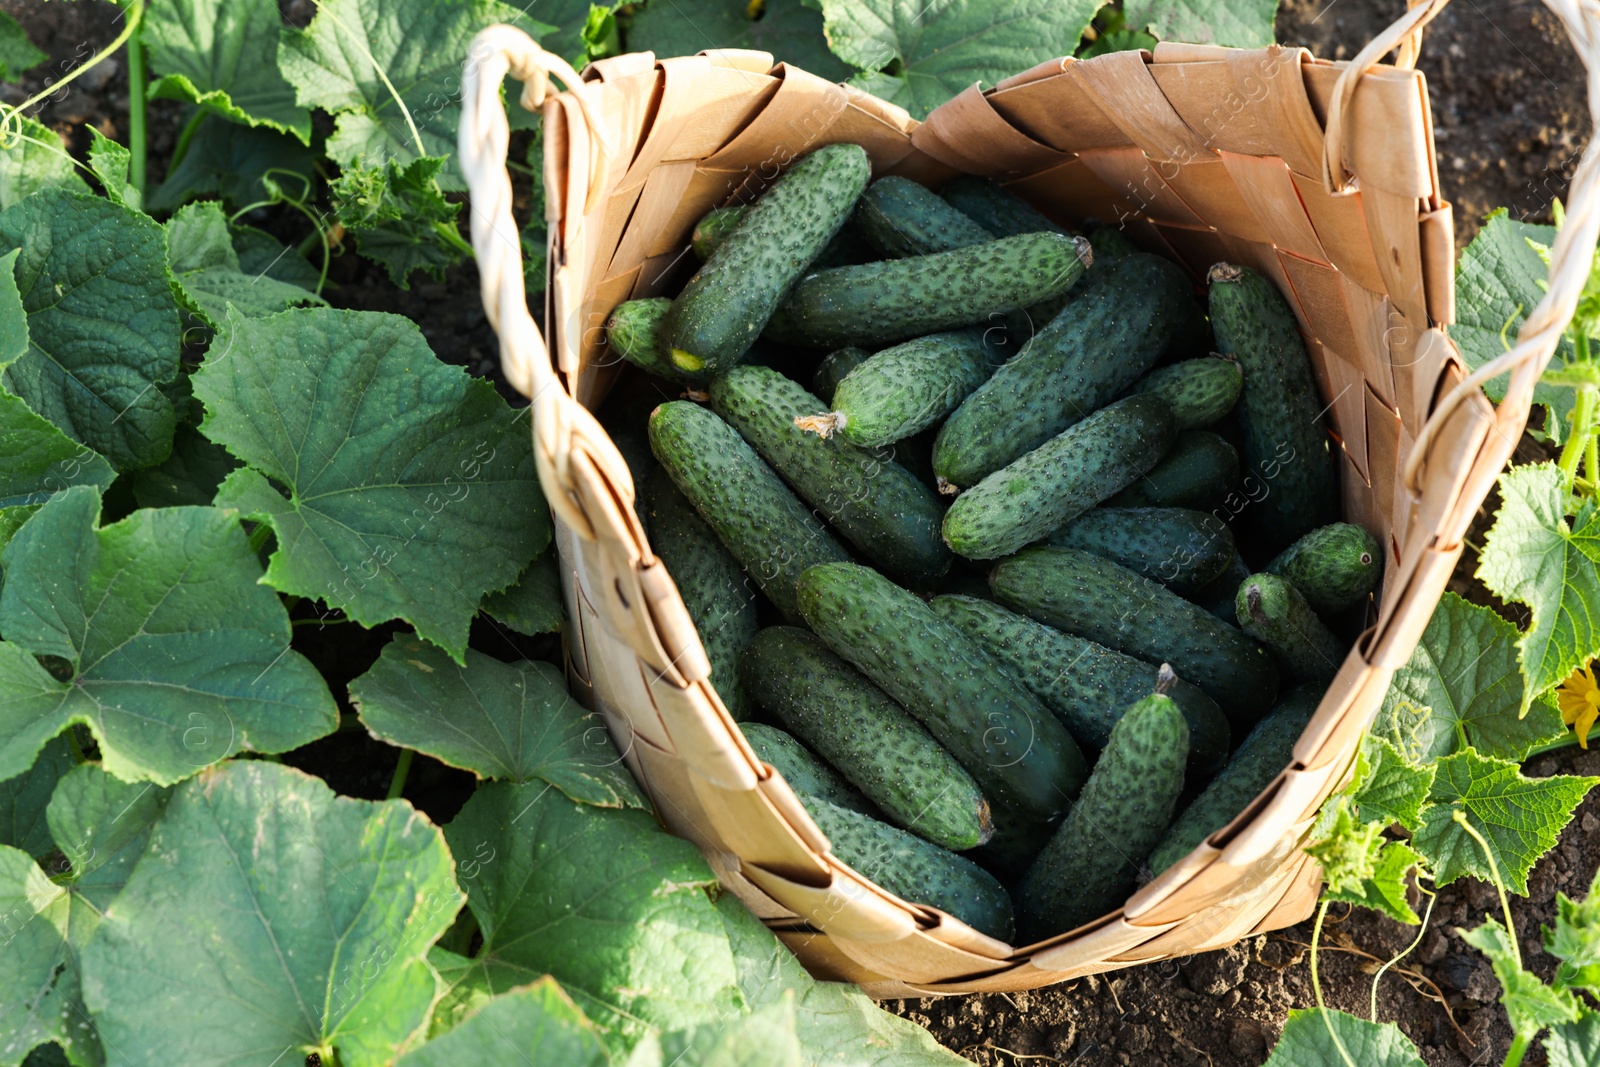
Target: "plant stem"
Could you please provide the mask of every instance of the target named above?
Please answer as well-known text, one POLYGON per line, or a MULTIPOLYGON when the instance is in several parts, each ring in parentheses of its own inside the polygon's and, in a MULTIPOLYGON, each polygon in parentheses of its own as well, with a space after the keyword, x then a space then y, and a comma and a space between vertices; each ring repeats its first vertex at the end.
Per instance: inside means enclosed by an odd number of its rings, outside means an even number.
POLYGON ((12 125, 13 118, 19 120, 28 109, 48 99, 74 80, 112 55, 132 37, 141 24, 144 7, 142 0, 138 0, 128 9, 125 27, 113 41, 62 78, 46 87, 14 107, 0 107, 0 115, 4 116, 0 128, 0 147, 9 147, 14 132, 12 125))
POLYGON ((1379 984, 1386 971, 1398 963, 1418 947, 1427 930, 1433 908, 1437 900, 1437 894, 1421 888, 1419 876, 1419 889, 1428 895, 1429 901, 1416 938, 1401 952, 1383 964, 1374 975, 1370 993, 1369 1018, 1372 1023, 1377 1023, 1377 995, 1379 984))
POLYGON ((137 29, 128 44, 129 120, 130 183, 143 194, 146 186, 148 153, 147 146, 147 114, 146 103, 147 81, 142 33, 137 29))
POLYGON ((1318 949, 1322 927, 1330 904, 1329 899, 1325 898, 1320 901, 1315 918, 1312 934, 1309 965, 1316 1005, 1329 1034, 1347 1067, 1357 1067, 1334 1027, 1325 1005, 1319 977, 1318 964, 1318 949))
POLYGON ((411 749, 403 749, 396 766, 387 794, 387 799, 396 799, 401 797, 414 754, 411 749))
POLYGON ((1596 390, 1594 386, 1584 386, 1577 390, 1570 432, 1559 458, 1559 467, 1570 491, 1574 486, 1577 468, 1591 437, 1595 412, 1596 390))
POLYGON ((180 133, 168 163, 167 171, 169 175, 174 171, 185 157, 196 132, 209 111, 208 107, 198 106, 180 133))
POLYGON ((1528 1035, 1518 1034, 1513 1038, 1502 1067, 1520 1067, 1531 1039, 1528 1035))
POLYGON ((1505 921, 1507 933, 1517 967, 1521 969, 1523 964, 1508 897, 1492 851, 1479 831, 1471 825, 1463 811, 1458 809, 1452 812, 1452 817, 1477 843, 1484 853, 1489 866, 1492 880, 1497 890, 1505 921))

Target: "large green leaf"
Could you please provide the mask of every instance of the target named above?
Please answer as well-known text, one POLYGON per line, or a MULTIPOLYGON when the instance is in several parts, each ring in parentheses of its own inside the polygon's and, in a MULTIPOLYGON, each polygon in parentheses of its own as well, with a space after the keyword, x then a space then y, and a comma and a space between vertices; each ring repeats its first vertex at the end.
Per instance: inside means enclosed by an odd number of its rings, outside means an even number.
POLYGON ((828 40, 835 55, 865 72, 851 83, 902 107, 918 118, 975 83, 992 84, 1044 61, 1073 54, 1102 0, 820 0, 828 40))
POLYGON ((185 152, 169 169, 163 182, 145 196, 146 207, 153 211, 170 211, 193 198, 215 195, 240 208, 269 198, 269 180, 293 198, 307 198, 314 189, 314 159, 311 150, 293 137, 270 128, 240 125, 212 112, 203 117, 185 152))
POLYGON ((1398 823, 1410 831, 1416 830, 1435 777, 1435 768, 1430 764, 1418 766, 1407 761, 1390 742, 1379 736, 1369 733, 1362 738, 1349 792, 1363 820, 1385 824, 1398 823))
POLYGON ((1147 28, 1162 40, 1246 48, 1261 48, 1274 43, 1273 24, 1279 0, 1128 0, 1124 7, 1128 27, 1147 28))
MULTIPOLYGON (((279 66, 296 91, 297 103, 335 113, 338 125, 326 144, 329 156, 344 167, 363 161, 377 167, 392 159, 404 163, 420 156, 450 157, 454 155, 460 107, 461 67, 476 31, 494 23, 518 25, 536 39, 553 29, 500 0, 431 0, 426 4, 401 0, 323 0, 306 30, 286 32, 278 55, 279 66)), ((462 189, 465 182, 453 162, 440 177, 447 189, 462 189)))
POLYGON ((486 595, 480 609, 498 622, 523 635, 530 636, 558 631, 565 618, 560 576, 562 565, 556 552, 547 550, 532 562, 513 586, 505 590, 486 595))
POLYGON ((815 1061, 803 1052, 798 1036, 794 999, 790 993, 751 1013, 656 1036, 650 1035, 634 1049, 622 1067, 807 1067, 815 1061))
POLYGON ((1543 1043, 1551 1067, 1591 1067, 1600 1062, 1600 1012, 1584 1010, 1576 1023, 1565 1023, 1552 1028, 1544 1037, 1543 1043))
POLYGON ((180 424, 175 433, 172 452, 167 459, 157 466, 133 472, 128 476, 129 485, 140 507, 206 506, 211 504, 221 481, 239 465, 226 450, 203 436, 192 425, 180 424))
POLYGON ((321 297, 298 286, 263 274, 243 271, 226 217, 218 204, 210 201, 183 206, 166 223, 170 269, 184 296, 211 326, 219 327, 231 306, 244 316, 261 317, 301 304, 325 304, 321 297))
POLYGON ((1483 758, 1469 748, 1439 761, 1430 800, 1433 806, 1424 811, 1422 825, 1412 842, 1434 871, 1436 885, 1443 886, 1468 875, 1492 882, 1493 876, 1481 846, 1453 819, 1458 809, 1487 841, 1504 884, 1518 894, 1527 894, 1527 876, 1538 859, 1551 849, 1581 800, 1600 778, 1559 775, 1545 778, 1525 778, 1513 761, 1483 758))
POLYGON ((57 783, 75 764, 70 745, 64 737, 58 737, 47 743, 30 769, 22 774, 0 782, 0 844, 17 848, 35 858, 42 857, 53 849, 53 841, 46 818, 46 809, 57 783))
POLYGON ((8 578, 0 598, 0 778, 24 772, 47 740, 77 721, 90 727, 99 743, 106 767, 120 777, 171 783, 240 750, 283 752, 336 729, 338 715, 328 688, 306 659, 289 650, 290 625, 280 600, 260 584, 261 568, 233 514, 212 508, 143 509, 110 526, 98 529, 99 491, 81 485, 61 492, 38 510, 6 547, 3 558, 8 578), (56 674, 35 657, 47 657, 56 674))
POLYGON ((201 431, 249 465, 226 478, 215 501, 274 527, 278 543, 266 573, 266 582, 283 592, 321 599, 366 626, 400 617, 461 663, 472 618, 485 592, 506 587, 550 540, 551 526, 536 476, 527 423, 500 399, 490 384, 437 360, 413 322, 395 315, 309 308, 252 320, 231 313, 193 383, 208 412, 201 431))
POLYGON ((0 82, 15 81, 25 72, 48 58, 46 54, 32 45, 21 25, 9 14, 0 11, 0 82))
POLYGON ((1491 919, 1472 930, 1457 929, 1462 939, 1486 955, 1502 988, 1501 1005, 1506 1011, 1514 1033, 1529 1040, 1548 1026, 1578 1022, 1580 1003, 1570 991, 1555 989, 1522 967, 1518 951, 1505 926, 1491 919))
POLYGON ((1325 1009, 1291 1010, 1281 1037, 1264 1067, 1346 1067, 1352 1062, 1362 1067, 1426 1067, 1415 1047, 1393 1023, 1377 1024, 1340 1011, 1325 1009))
POLYGON ((662 58, 693 54, 707 49, 730 48, 756 49, 772 53, 776 62, 792 63, 808 72, 835 82, 849 78, 853 70, 829 51, 821 14, 798 0, 766 0, 758 20, 749 17, 754 6, 739 0, 702 0, 696 4, 676 0, 655 0, 634 17, 628 31, 628 48, 633 51, 649 50, 662 58))
POLYGON ((1520 707, 1529 708, 1535 698, 1564 681, 1576 669, 1600 653, 1600 618, 1590 608, 1600 600, 1600 508, 1593 500, 1584 500, 1570 524, 1565 516, 1569 498, 1560 470, 1553 463, 1513 466, 1499 480, 1502 503, 1482 549, 1477 575, 1500 598, 1528 605, 1533 622, 1517 645, 1525 682, 1520 707))
POLYGON ((409 276, 419 269, 442 281, 447 268, 470 254, 470 247, 458 232, 456 220, 460 205, 446 201, 437 180, 447 162, 446 158, 422 157, 403 164, 391 158, 379 167, 351 164, 330 185, 338 221, 354 234, 360 254, 383 265, 392 282, 407 289, 409 276))
POLYGON ((144 782, 126 782, 106 772, 100 764, 88 763, 78 765, 60 779, 46 811, 51 837, 71 867, 74 879, 81 883, 140 839, 160 817, 170 797, 171 790, 144 782))
POLYGON ((150 96, 188 101, 214 110, 235 121, 253 126, 262 125, 294 134, 302 143, 309 143, 311 131, 310 113, 296 103, 294 89, 284 78, 275 61, 282 24, 277 0, 163 0, 148 7, 142 30, 152 72, 161 76, 150 89, 150 96))
POLYGON ((179 336, 177 308, 169 284, 164 230, 149 217, 100 197, 48 188, 0 213, 0 247, 21 247, 13 272, 27 314, 29 350, 4 369, 3 385, 69 436, 105 456, 117 469, 132 469, 159 463, 169 452, 175 420, 172 404, 157 386, 178 374, 179 336))
POLYGON ((545 977, 488 1001, 455 1028, 400 1058, 396 1067, 457 1067, 519 1063, 559 1065, 563 1067, 607 1067, 609 1061, 596 1029, 555 980, 545 977))
POLYGON ((541 780, 524 784, 498 782, 480 786, 445 832, 453 853, 462 861, 463 884, 485 940, 478 962, 496 992, 551 973, 600 1025, 632 1041, 647 1032, 718 1020, 743 1007, 733 958, 720 916, 707 895, 717 882, 695 846, 664 831, 649 812, 579 805, 541 780))
POLYGON ((600 806, 648 809, 598 715, 583 708, 569 696, 562 672, 551 664, 526 660, 508 665, 469 648, 460 667, 445 653, 403 633, 386 645, 372 669, 349 684, 350 695, 368 729, 381 740, 411 748, 483 777, 522 782, 541 779, 576 801, 600 806))
POLYGON ((261 761, 232 761, 209 769, 177 790, 151 836, 148 861, 139 865, 85 956, 84 994, 107 1042, 130 1067, 186 1062, 261 1065, 301 1062, 313 1051, 346 1067, 389 1064, 392 1047, 423 1029, 437 989, 424 954, 452 920, 462 899, 440 831, 403 801, 369 802, 340 797, 320 781, 293 769, 261 761))
POLYGON ((59 137, 53 130, 30 118, 22 117, 17 130, 9 139, 8 145, 0 148, 0 210, 7 209, 39 189, 61 186, 74 191, 87 192, 88 187, 59 137))

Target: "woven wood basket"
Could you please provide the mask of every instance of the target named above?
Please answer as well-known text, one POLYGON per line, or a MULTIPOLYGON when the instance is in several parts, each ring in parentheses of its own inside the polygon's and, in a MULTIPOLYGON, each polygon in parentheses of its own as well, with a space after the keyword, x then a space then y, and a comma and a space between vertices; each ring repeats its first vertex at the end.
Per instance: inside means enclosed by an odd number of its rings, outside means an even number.
MULTIPOLYGON (((918 123, 897 107, 748 50, 660 60, 646 52, 600 61, 579 76, 516 29, 494 26, 478 36, 466 68, 460 151, 472 194, 471 224, 487 312, 499 333, 507 378, 532 399, 539 474, 556 516, 570 622, 567 643, 573 691, 600 713, 667 826, 701 847, 722 881, 820 976, 857 982, 882 997, 1025 989, 1119 967, 1214 949, 1306 918, 1319 892, 1319 869, 1299 847, 1318 805, 1340 784, 1395 669, 1407 661, 1461 552, 1461 538, 1524 428, 1533 386, 1571 313, 1596 243, 1594 148, 1579 166, 1548 292, 1506 357, 1470 377, 1444 330, 1454 317, 1452 208, 1440 197, 1425 80, 1412 69, 1422 27, 1444 3, 1415 7, 1350 63, 1324 62, 1296 49, 1237 50, 1186 45, 1047 62, 981 92, 975 85, 918 123), (1390 553, 1373 624, 1351 652, 1279 778, 1229 824, 1107 916, 1038 944, 1011 947, 927 906, 894 897, 839 861, 782 778, 756 758, 718 698, 698 635, 635 516, 630 472, 590 412, 619 373, 601 325, 620 301, 671 291, 693 269, 685 254, 692 225, 710 208, 758 191, 798 155, 834 141, 865 145, 877 175, 898 174, 935 187, 961 171, 994 177, 1058 220, 1102 219, 1201 276, 1217 260, 1247 264, 1274 280, 1296 310, 1317 374, 1341 468, 1345 516, 1373 532, 1390 553), (543 109, 550 279, 545 309, 555 366, 528 311, 505 157, 509 133, 499 87, 508 74, 524 83, 522 106, 543 109), (1482 397, 1481 382, 1509 371, 1510 389, 1497 410, 1482 397), (1375 62, 1398 48, 1395 66, 1375 62)), ((1590 0, 1549 0, 1584 57, 1600 54, 1600 16, 1590 0)))

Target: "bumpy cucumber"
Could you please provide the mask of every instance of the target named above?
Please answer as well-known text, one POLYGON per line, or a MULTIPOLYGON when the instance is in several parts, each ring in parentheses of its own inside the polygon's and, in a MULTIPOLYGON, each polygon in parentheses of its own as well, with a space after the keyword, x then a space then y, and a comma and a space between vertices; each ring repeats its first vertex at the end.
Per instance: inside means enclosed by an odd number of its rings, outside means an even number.
POLYGON ((1383 557, 1377 540, 1361 526, 1341 522, 1318 528, 1305 535, 1267 564, 1263 571, 1284 577, 1302 594, 1314 610, 1322 614, 1337 613, 1365 599, 1375 587, 1382 569, 1383 557))
POLYGON ((788 618, 797 618, 795 584, 803 570, 817 563, 848 560, 848 555, 813 513, 788 489, 733 428, 712 413, 689 401, 675 401, 659 406, 650 417, 649 434, 653 454, 702 517, 776 607, 788 618))
POLYGON ((1139 248, 1120 228, 1104 225, 1092 230, 1088 236, 1097 256, 1112 260, 1140 252, 1139 248))
POLYGON ((831 347, 852 343, 871 346, 896 342, 924 334, 986 322, 989 316, 1064 292, 1081 276, 1089 257, 1088 242, 1056 234, 1034 233, 933 254, 819 271, 802 279, 787 305, 792 324, 812 345, 831 347))
POLYGON ((1167 830, 1184 781, 1184 754, 1189 748, 1188 728, 1176 704, 1160 690, 1129 707, 1113 729, 1110 739, 1074 806, 1027 873, 1018 896, 1019 923, 1025 940, 1047 937, 1073 929, 1120 905, 1135 884, 1141 866, 1167 830))
POLYGON ((1170 663, 1180 676, 1195 683, 1218 702, 1235 730, 1246 727, 1269 709, 1277 692, 1278 672, 1271 657, 1253 639, 1156 583, 1091 553, 1052 546, 1034 546, 995 566, 990 584, 1001 602, 1047 624, 1153 663, 1170 663))
POLYGON ((730 205, 713 209, 700 219, 691 235, 691 248, 702 263, 708 260, 715 251, 743 220, 747 210, 745 205, 730 205))
POLYGON ((876 809, 855 787, 788 733, 775 727, 760 723, 743 723, 740 730, 757 756, 779 772, 793 791, 806 797, 819 798, 829 803, 866 815, 876 815, 876 809))
POLYGON ((901 257, 942 252, 994 240, 994 234, 923 186, 900 176, 888 176, 871 183, 856 207, 855 224, 866 241, 886 257, 901 257))
POLYGON ((971 559, 991 559, 1006 555, 1039 539, 1136 480, 1164 455, 1176 437, 1169 406, 1156 395, 1135 395, 1112 404, 982 480, 957 498, 943 519, 943 537, 954 551, 971 559))
POLYGON ((979 329, 969 329, 928 335, 884 350, 859 363, 839 384, 831 401, 834 410, 806 423, 807 428, 828 435, 837 432, 858 446, 874 447, 898 441, 937 423, 989 377, 991 369, 979 329))
POLYGON ((1256 574, 1247 579, 1237 592, 1235 606, 1240 628, 1268 648, 1278 660, 1286 679, 1293 682, 1325 682, 1335 675, 1348 647, 1316 615, 1304 598, 1287 580, 1272 574, 1256 574))
POLYGON ((674 365, 663 354, 661 346, 661 326, 671 306, 671 299, 658 297, 629 300, 617 306, 607 323, 607 337, 612 349, 629 362, 651 374, 679 383, 697 385, 704 383, 708 377, 705 373, 686 371, 674 365))
POLYGON ((852 370, 871 355, 868 351, 855 347, 845 347, 828 354, 817 366, 812 379, 812 392, 825 404, 831 404, 838 385, 852 370))
POLYGON ((740 361, 794 284, 847 219, 871 172, 866 152, 858 145, 837 144, 821 148, 799 160, 747 210, 744 217, 674 300, 662 328, 664 350, 672 363, 684 370, 714 372, 740 361))
POLYGON ((1211 320, 1219 351, 1240 361, 1245 377, 1239 408, 1244 469, 1270 485, 1270 492, 1242 512, 1239 519, 1265 554, 1277 552, 1315 528, 1339 519, 1338 481, 1335 459, 1329 448, 1322 418, 1325 403, 1318 395, 1297 321, 1281 294, 1267 279, 1248 269, 1223 263, 1213 266, 1209 275, 1211 320))
POLYGON ((1158 874, 1178 861, 1240 813, 1291 761, 1295 744, 1309 722, 1323 694, 1322 686, 1306 685, 1291 690, 1270 713, 1253 728, 1226 765, 1196 799, 1180 814, 1150 857, 1149 866, 1158 874))
POLYGON ((1243 387, 1243 373, 1236 361, 1216 357, 1202 357, 1155 369, 1135 383, 1130 392, 1151 392, 1164 397, 1172 407, 1180 430, 1209 426, 1223 418, 1236 404, 1243 387))
POLYGON ((1210 514, 1181 508, 1100 508, 1091 509, 1050 534, 1048 543, 1093 552, 1187 596, 1225 573, 1235 556, 1234 537, 1226 525, 1210 514))
POLYGON ((975 176, 959 176, 942 186, 940 195, 948 203, 995 235, 1003 237, 1039 232, 1069 233, 1066 229, 1059 226, 1021 199, 991 180, 975 176))
POLYGON ((826 439, 796 426, 795 420, 815 413, 822 403, 804 388, 768 367, 736 366, 712 381, 709 390, 713 410, 742 435, 794 490, 875 563, 907 581, 926 584, 948 570, 952 556, 939 535, 943 509, 936 494, 885 455, 859 448, 844 439, 826 439))
POLYGON ((744 654, 742 671, 751 692, 759 694, 759 703, 873 801, 892 823, 957 852, 985 843, 993 833, 989 805, 976 782, 937 741, 884 692, 833 653, 812 633, 793 627, 770 627, 759 632, 744 654))
POLYGON ((1013 908, 1007 892, 993 876, 970 860, 875 819, 819 799, 807 804, 807 811, 828 839, 834 856, 876 884, 907 901, 933 906, 994 938, 1008 942, 1014 933, 1013 908))
POLYGON ((658 468, 644 485, 645 518, 654 552, 664 561, 696 627, 712 667, 711 680, 735 720, 746 718, 750 706, 739 673, 740 656, 757 631, 755 588, 737 562, 673 484, 665 471, 658 468))
MULTIPOLYGON (((1084 748, 1097 751, 1105 747, 1113 727, 1127 706, 1152 690, 1158 670, 1151 664, 1044 625, 987 600, 966 596, 941 595, 930 601, 930 606, 991 656, 1018 681, 1040 698, 1057 716, 1084 748)), ((1191 731, 1187 774, 1192 781, 1206 780, 1227 758, 1230 745, 1229 724, 1216 703, 1199 688, 1178 678, 1168 694, 1177 702, 1191 731)))
POLYGON ((886 691, 929 730, 974 777, 992 804, 997 829, 1010 825, 1039 826, 1057 817, 1080 787, 1088 770, 1076 743, 1048 709, 920 599, 867 568, 843 562, 813 567, 802 576, 798 589, 800 609, 810 627, 834 651, 886 691))
POLYGON ((962 404, 945 424, 935 445, 935 472, 954 486, 966 488, 1048 441, 1122 393, 1156 362, 1187 318, 1200 315, 1189 295, 1189 283, 1178 266, 1153 256, 1139 254, 1116 262, 1085 286, 1026 346, 962 404))
POLYGON ((1239 587, 1252 573, 1237 552, 1224 573, 1202 588, 1190 594, 1189 598, 1209 612, 1233 626, 1238 626, 1238 618, 1235 609, 1235 600, 1239 587))
POLYGON ((1147 473, 1108 501, 1113 507, 1180 507, 1198 510, 1210 510, 1224 503, 1239 481, 1239 457, 1233 446, 1215 433, 1201 430, 1182 431, 1167 455, 1147 473))

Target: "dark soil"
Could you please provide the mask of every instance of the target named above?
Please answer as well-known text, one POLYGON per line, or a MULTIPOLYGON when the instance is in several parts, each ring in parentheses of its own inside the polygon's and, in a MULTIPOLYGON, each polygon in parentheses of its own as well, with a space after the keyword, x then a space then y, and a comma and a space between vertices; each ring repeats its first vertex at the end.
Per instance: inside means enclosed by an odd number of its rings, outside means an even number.
MULTIPOLYGON (((1032 992, 892 1002, 885 1005, 929 1027, 942 1043, 980 1064, 1208 1064, 1214 1067, 1256 1067, 1265 1060, 1291 1009, 1314 1005, 1306 958, 1309 923, 1203 956, 1127 970, 1032 992)), ((1462 1, 1446 9, 1430 29, 1422 61, 1432 95, 1444 195, 1456 204, 1457 239, 1464 245, 1488 210, 1505 205, 1518 217, 1547 222, 1587 136, 1582 70, 1555 19, 1535 0, 1462 1)), ((1431 925, 1417 949, 1385 977, 1377 999, 1378 1019, 1397 1022, 1417 1042, 1429 1067, 1462 1067, 1499 1061, 1510 1037, 1489 964, 1454 933, 1498 908, 1492 887, 1468 880, 1441 891, 1431 925)), ((495 341, 482 313, 472 266, 454 268, 442 284, 415 277, 412 290, 400 291, 376 268, 347 253, 334 260, 330 298, 338 306, 396 312, 415 320, 439 356, 498 382, 495 341)), ((18 17, 50 60, 16 85, 0 86, 0 100, 16 104, 109 42, 120 26, 118 9, 97 0, 43 4, 35 0, 0 0, 0 9, 18 17)), ((1600 863, 1600 794, 1589 797, 1555 849, 1532 873, 1529 898, 1515 902, 1518 933, 1531 966, 1548 972, 1551 960, 1540 952, 1539 925, 1551 921, 1557 890, 1581 896, 1600 863)), ((1365 912, 1334 910, 1325 931, 1321 964, 1324 993, 1331 1005, 1366 1016, 1374 963, 1403 949, 1417 931, 1365 912)), ((1348 58, 1404 7, 1398 0, 1284 0, 1278 38, 1332 58, 1348 58)), ((127 74, 119 58, 90 72, 35 113, 81 155, 89 143, 84 124, 126 140, 127 74)), ((286 758, 354 796, 384 796, 398 753, 355 727, 286 758)), ((314 658, 336 691, 371 664, 388 635, 351 626, 319 627, 302 604, 294 646, 314 658)), ((468 776, 419 757, 407 781, 405 796, 442 823, 450 818, 471 790, 468 776)), ((471 644, 500 658, 555 658, 553 641, 527 642, 480 620, 471 644)), ((150 115, 151 179, 158 180, 184 112, 180 104, 153 102, 150 115)), ((1531 760, 1527 774, 1600 774, 1600 753, 1570 749, 1531 760)), ((1505 610, 1471 575, 1477 561, 1470 546, 1450 587, 1471 599, 1505 610)), ((251 218, 289 241, 303 237, 292 217, 251 218)), ((1493 503, 1482 512, 1468 542, 1479 545, 1493 503)), ((310 6, 295 0, 285 10, 303 24, 310 6)), ((1542 458, 1541 446, 1528 439, 1518 458, 1542 458)), ((1536 1048, 1526 1062, 1537 1067, 1544 1059, 1536 1048)))

